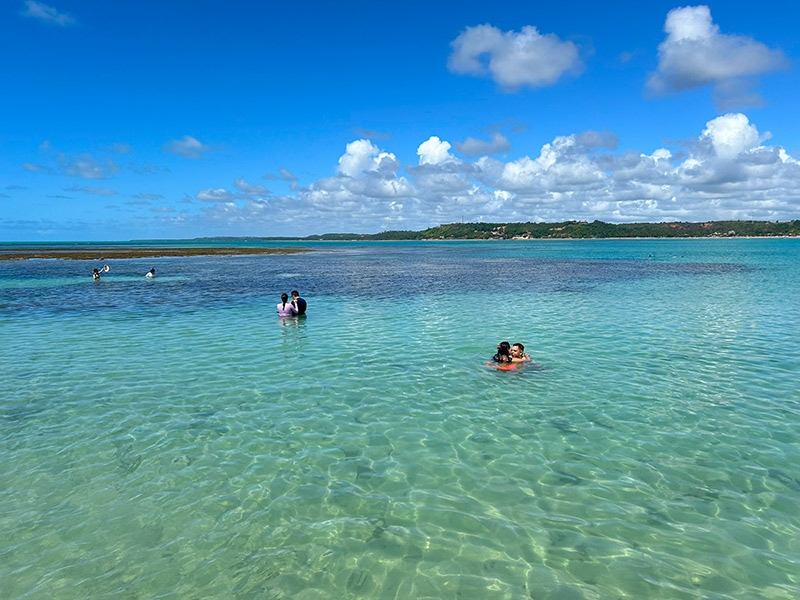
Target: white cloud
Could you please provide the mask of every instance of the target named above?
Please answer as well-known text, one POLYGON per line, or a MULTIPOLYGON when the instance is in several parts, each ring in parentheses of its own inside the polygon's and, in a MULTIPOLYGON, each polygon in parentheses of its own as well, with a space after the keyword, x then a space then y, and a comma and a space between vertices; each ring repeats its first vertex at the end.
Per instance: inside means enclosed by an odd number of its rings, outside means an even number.
POLYGON ((67 175, 89 179, 103 179, 120 171, 121 167, 116 163, 110 159, 102 162, 90 154, 84 153, 75 156, 71 156, 60 152, 56 154, 56 160, 63 173, 67 175))
POLYGON ((449 142, 440 140, 438 136, 432 136, 420 145, 417 150, 420 165, 436 165, 457 160, 449 151, 451 147, 449 142))
MULTIPOLYGON (((318 180, 285 196, 249 197, 242 206, 233 202, 243 196, 224 189, 200 190, 196 198, 207 203, 195 219, 213 231, 256 235, 279 231, 303 234, 331 231, 372 232, 384 229, 416 229, 458 221, 561 221, 571 219, 598 219, 611 222, 734 219, 789 220, 800 214, 800 163, 779 145, 765 145, 770 134, 760 133, 743 113, 729 113, 716 118, 697 128, 697 137, 673 148, 659 147, 642 150, 618 150, 619 141, 613 132, 586 131, 557 137, 541 146, 537 153, 503 161, 485 155, 472 163, 452 156, 448 142, 432 136, 417 148, 421 164, 402 167, 394 155, 364 139, 350 143, 339 161, 336 174, 318 180)), ((185 214, 173 218, 185 222, 185 214)))
POLYGON ((278 173, 280 178, 287 181, 296 181, 299 179, 287 169, 283 168, 280 168, 278 173))
POLYGON ((339 166, 338 170, 339 174, 349 177, 359 177, 363 172, 371 170, 376 170, 381 160, 385 158, 390 159, 394 159, 394 155, 381 154, 380 149, 367 139, 360 139, 347 144, 345 154, 339 158, 339 166))
POLYGON ((222 188, 213 189, 199 190, 196 195, 196 199, 205 202, 224 202, 231 203, 234 201, 234 197, 233 193, 222 188))
POLYGON ((51 25, 65 26, 76 25, 76 20, 72 17, 59 11, 55 8, 40 2, 33 0, 26 0, 24 3, 25 7, 21 13, 24 16, 31 17, 51 25))
POLYGON ((243 178, 236 178, 234 182, 235 187, 247 196, 267 196, 271 193, 265 186, 258 184, 250 184, 243 178))
POLYGON ((154 193, 141 193, 139 194, 133 194, 132 197, 141 200, 154 200, 163 199, 164 197, 163 195, 154 193))
POLYGON ((191 159, 197 159, 202 157, 210 148, 192 136, 186 135, 178 140, 171 140, 167 142, 162 146, 162 150, 167 153, 174 154, 191 159))
POLYGON ((480 156, 497 154, 509 152, 512 148, 509 140, 506 136, 499 132, 493 132, 491 141, 486 141, 471 137, 467 137, 464 142, 459 143, 455 142, 456 149, 463 154, 474 156, 480 156))
POLYGON ((524 86, 535 88, 553 85, 565 74, 579 74, 583 68, 577 46, 571 42, 562 40, 554 34, 540 34, 535 26, 524 26, 520 32, 510 31, 504 32, 493 26, 487 24, 474 27, 468 27, 451 43, 452 51, 448 59, 448 69, 454 73, 478 76, 489 76, 505 90, 514 91, 524 86))
POLYGON ((747 117, 742 113, 724 115, 709 121, 700 138, 701 142, 705 139, 709 140, 716 156, 725 159, 731 159, 756 147, 760 141, 758 131, 755 126, 751 125, 747 117))
POLYGON ((657 71, 651 74, 647 83, 648 89, 655 93, 679 92, 709 85, 714 88, 715 98, 722 107, 749 106, 760 103, 760 96, 750 92, 754 83, 753 78, 766 73, 787 67, 789 62, 781 51, 769 49, 766 45, 749 37, 721 33, 718 26, 713 23, 709 6, 700 5, 673 9, 668 13, 664 27, 667 37, 659 46, 659 63, 657 71))

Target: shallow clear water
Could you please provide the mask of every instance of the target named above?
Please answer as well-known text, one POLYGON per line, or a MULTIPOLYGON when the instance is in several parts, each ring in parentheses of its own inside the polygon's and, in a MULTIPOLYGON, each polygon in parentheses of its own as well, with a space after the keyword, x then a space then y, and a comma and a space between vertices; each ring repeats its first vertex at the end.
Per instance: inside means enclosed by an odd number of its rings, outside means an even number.
POLYGON ((319 244, 315 254, 107 261, 112 271, 93 283, 88 262, 49 260, 0 262, 0 582, 3 598, 281 598, 796 599, 800 590, 800 240, 635 240, 404 244, 319 244), (484 366, 500 340, 522 341, 537 363, 508 373, 484 366), (279 293, 296 288, 310 301, 308 318, 280 320, 274 312, 279 293), (151 282, 141 276, 153 265, 160 276, 151 282))

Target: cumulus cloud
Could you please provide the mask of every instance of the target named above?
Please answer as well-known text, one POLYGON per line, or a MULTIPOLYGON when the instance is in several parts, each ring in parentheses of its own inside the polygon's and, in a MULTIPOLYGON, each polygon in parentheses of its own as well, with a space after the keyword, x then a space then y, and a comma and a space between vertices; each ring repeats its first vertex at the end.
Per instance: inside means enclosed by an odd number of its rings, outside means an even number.
POLYGON ((611 222, 739 219, 792 220, 800 213, 800 163, 781 146, 767 144, 771 134, 760 131, 743 113, 726 113, 697 127, 697 135, 691 140, 643 150, 621 149, 618 137, 612 131, 587 131, 557 136, 535 152, 505 161, 485 155, 475 160, 462 160, 452 154, 449 141, 433 136, 418 145, 419 164, 402 166, 394 154, 363 138, 347 145, 337 164, 332 160, 333 173, 285 196, 242 195, 241 186, 233 192, 222 188, 198 191, 196 198, 203 202, 199 216, 175 215, 176 222, 193 218, 210 230, 257 235, 275 231, 316 232, 334 231, 371 232, 388 228, 416 229, 457 221, 561 221, 571 219, 598 219, 611 222))
POLYGON ((447 64, 450 71, 459 74, 490 77, 506 91, 515 91, 524 86, 534 88, 550 86, 567 74, 579 74, 583 68, 578 49, 574 43, 562 40, 555 34, 540 34, 535 26, 524 26, 520 32, 510 31, 504 32, 488 23, 474 27, 467 27, 451 44, 452 50, 447 64))
POLYGON ((258 184, 250 184, 243 178, 236 178, 234 182, 235 187, 247 196, 267 196, 271 193, 265 186, 258 184))
POLYGON ((509 152, 512 148, 509 140, 506 136, 499 132, 493 132, 491 141, 486 141, 471 137, 467 137, 462 143, 456 142, 455 145, 456 149, 463 154, 474 156, 492 155, 509 152))
POLYGON ((185 158, 194 159, 201 158, 210 148, 192 136, 186 135, 178 140, 171 140, 163 144, 162 149, 164 152, 177 155, 185 158))
POLYGON ((452 145, 449 142, 440 140, 439 136, 432 136, 420 145, 417 150, 420 165, 428 164, 433 165, 441 164, 447 162, 453 162, 457 160, 449 151, 452 145))
POLYGON ((673 9, 668 13, 664 27, 667 37, 658 47, 659 62, 657 71, 650 75, 647 82, 648 91, 658 94, 683 91, 708 86, 714 88, 715 100, 723 107, 758 105, 761 101, 761 97, 751 91, 759 75, 788 67, 788 61, 780 50, 774 50, 749 37, 721 33, 719 27, 713 23, 709 6, 701 5, 673 9))
POLYGON ((20 12, 24 16, 34 18, 40 21, 51 25, 64 26, 76 25, 76 20, 67 14, 60 12, 56 8, 34 0, 26 0, 24 3, 24 9, 20 12))
POLYGON ((707 140, 716 157, 729 160, 755 148, 761 141, 757 128, 749 123, 749 119, 742 113, 723 115, 708 122, 700 138, 701 143, 707 140))

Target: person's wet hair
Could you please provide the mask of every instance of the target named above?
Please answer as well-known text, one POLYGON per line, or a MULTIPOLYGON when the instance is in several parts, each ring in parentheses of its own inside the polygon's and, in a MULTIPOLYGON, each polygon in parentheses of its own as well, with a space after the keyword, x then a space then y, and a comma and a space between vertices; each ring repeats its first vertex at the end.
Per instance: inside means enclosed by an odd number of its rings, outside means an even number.
POLYGON ((497 353, 492 357, 495 362, 511 362, 510 350, 511 346, 509 342, 505 341, 499 343, 497 347, 497 353))
POLYGON ((281 300, 283 304, 284 306, 288 300, 288 295, 284 293, 281 296, 281 300))

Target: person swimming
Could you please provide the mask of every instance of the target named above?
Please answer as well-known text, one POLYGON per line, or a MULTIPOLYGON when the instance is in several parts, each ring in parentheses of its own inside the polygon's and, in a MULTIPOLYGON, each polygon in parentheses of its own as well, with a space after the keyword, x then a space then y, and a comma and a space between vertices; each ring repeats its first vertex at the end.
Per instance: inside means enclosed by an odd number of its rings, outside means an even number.
POLYGON ((512 358, 512 362, 517 363, 528 362, 532 360, 529 354, 524 354, 524 345, 520 343, 516 343, 511 346, 510 350, 510 354, 512 358))
POLYGON ((503 363, 510 363, 514 361, 511 355, 511 347, 510 342, 504 341, 497 344, 497 352, 492 358, 492 362, 503 363))
POLYGON ((297 309, 293 303, 289 302, 289 296, 285 293, 281 295, 281 303, 277 303, 277 311, 279 316, 284 317, 294 316, 298 314, 297 309))
POLYGON ((105 265, 99 269, 94 267, 92 277, 93 275, 93 280, 98 281, 100 280, 100 274, 104 272, 108 272, 110 270, 109 269, 108 265, 105 265))
POLYGON ((152 268, 143 276, 147 278, 151 278, 155 277, 155 270, 156 269, 152 268))

